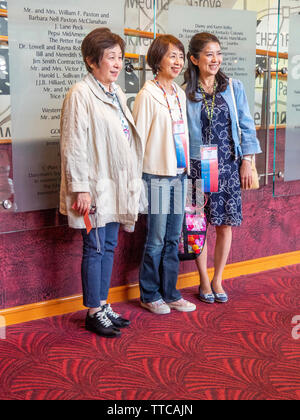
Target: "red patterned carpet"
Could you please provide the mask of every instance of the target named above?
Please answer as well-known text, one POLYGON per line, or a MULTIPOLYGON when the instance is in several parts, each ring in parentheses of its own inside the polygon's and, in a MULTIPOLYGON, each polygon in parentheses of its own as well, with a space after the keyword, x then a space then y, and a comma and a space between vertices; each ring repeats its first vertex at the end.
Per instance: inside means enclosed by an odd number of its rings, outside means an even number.
POLYGON ((300 265, 266 273, 225 281, 225 287, 231 297, 230 304, 209 306, 197 301, 197 288, 186 289, 183 293, 186 298, 198 303, 198 311, 188 314, 175 313, 161 317, 153 315, 140 308, 137 301, 113 306, 133 321, 131 327, 123 332, 122 337, 116 340, 109 340, 92 335, 84 330, 84 312, 37 321, 8 328, 6 340, 0 340, 0 399, 39 400, 67 400, 90 399, 113 400, 254 400, 258 399, 275 400, 300 400, 300 341, 292 337, 292 319, 300 313, 300 265))

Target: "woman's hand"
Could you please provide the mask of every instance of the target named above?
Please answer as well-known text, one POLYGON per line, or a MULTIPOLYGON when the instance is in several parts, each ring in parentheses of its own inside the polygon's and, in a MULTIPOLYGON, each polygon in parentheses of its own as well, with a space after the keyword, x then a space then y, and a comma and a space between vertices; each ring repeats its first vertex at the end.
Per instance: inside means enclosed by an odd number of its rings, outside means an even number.
POLYGON ((76 211, 83 216, 84 216, 87 210, 89 211, 91 206, 91 197, 90 193, 77 193, 76 204, 76 211))
POLYGON ((242 189, 250 189, 252 185, 252 163, 247 160, 243 160, 242 163, 240 170, 241 183, 242 189))

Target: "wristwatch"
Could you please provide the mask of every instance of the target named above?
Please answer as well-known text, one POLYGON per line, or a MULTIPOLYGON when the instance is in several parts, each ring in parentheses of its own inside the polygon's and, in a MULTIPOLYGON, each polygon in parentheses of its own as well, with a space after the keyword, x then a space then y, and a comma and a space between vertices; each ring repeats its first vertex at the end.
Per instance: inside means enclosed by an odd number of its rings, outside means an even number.
POLYGON ((252 162, 252 157, 243 157, 242 160, 245 160, 250 162, 251 164, 252 162))

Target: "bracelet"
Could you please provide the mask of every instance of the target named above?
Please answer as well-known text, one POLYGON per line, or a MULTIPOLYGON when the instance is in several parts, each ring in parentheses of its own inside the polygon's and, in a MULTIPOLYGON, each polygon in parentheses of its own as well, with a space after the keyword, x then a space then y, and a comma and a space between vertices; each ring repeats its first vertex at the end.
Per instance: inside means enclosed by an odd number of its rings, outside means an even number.
POLYGON ((252 158, 248 157, 243 157, 242 160, 245 160, 251 163, 252 163, 252 158))

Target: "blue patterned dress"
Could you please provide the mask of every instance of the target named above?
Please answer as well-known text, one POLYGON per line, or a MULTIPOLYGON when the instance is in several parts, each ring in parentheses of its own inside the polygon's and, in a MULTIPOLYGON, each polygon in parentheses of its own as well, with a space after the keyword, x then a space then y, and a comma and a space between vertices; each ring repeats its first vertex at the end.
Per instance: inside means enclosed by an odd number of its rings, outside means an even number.
MULTIPOLYGON (((241 188, 240 179, 240 159, 235 160, 234 142, 232 136, 230 112, 227 103, 220 93, 217 93, 211 132, 211 144, 218 144, 219 178, 219 192, 215 193, 207 193, 208 201, 205 210, 208 222, 212 225, 219 226, 223 225, 234 226, 240 226, 243 220, 242 213, 241 188)), ((202 106, 200 123, 202 128, 203 143, 209 145, 209 134, 210 132, 208 114, 203 100, 202 106)), ((201 178, 201 165, 200 161, 191 159, 191 175, 192 179, 201 178)), ((210 109, 212 104, 212 96, 206 94, 208 104, 210 109)))

